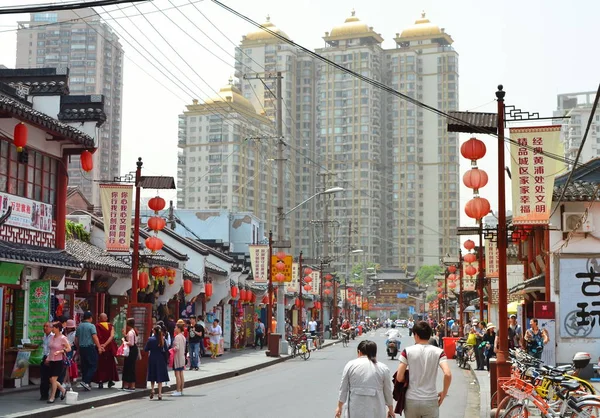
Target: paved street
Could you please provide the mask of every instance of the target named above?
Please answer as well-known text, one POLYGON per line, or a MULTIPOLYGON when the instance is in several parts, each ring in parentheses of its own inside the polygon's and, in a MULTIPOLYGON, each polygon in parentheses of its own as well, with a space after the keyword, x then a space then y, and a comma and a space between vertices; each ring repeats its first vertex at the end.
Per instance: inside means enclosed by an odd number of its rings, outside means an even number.
MULTIPOLYGON (((276 365, 231 379, 189 388, 183 398, 172 398, 167 394, 160 403, 156 398, 151 402, 148 398, 132 400, 85 411, 85 417, 103 417, 110 416, 129 417, 148 416, 151 409, 151 416, 189 416, 192 411, 194 416, 209 416, 230 418, 265 418, 294 417, 329 418, 333 417, 337 398, 337 394, 343 367, 348 360, 355 358, 357 341, 352 341, 350 347, 345 348, 338 344, 313 353, 308 361, 300 359, 292 359, 276 365)), ((469 389, 475 389, 471 384, 470 374, 457 368, 453 360, 451 364, 454 378, 449 396, 444 404, 442 418, 477 417, 477 413, 472 413, 467 408, 467 400, 469 389)), ((376 341, 381 349, 384 342, 383 329, 366 337, 376 341)), ((397 360, 391 361, 380 355, 380 360, 384 362, 394 371, 398 364, 397 360)), ((412 344, 412 339, 408 337, 404 329, 403 345, 412 344)), ((72 417, 81 416, 81 413, 66 416, 72 417)))

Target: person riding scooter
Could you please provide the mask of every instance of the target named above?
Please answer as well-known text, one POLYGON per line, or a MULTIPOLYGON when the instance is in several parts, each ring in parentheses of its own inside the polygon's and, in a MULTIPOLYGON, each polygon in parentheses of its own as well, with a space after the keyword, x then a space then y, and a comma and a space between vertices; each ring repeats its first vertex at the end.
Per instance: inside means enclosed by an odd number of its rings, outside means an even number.
POLYGON ((400 339, 401 335, 400 330, 396 328, 396 325, 392 322, 391 327, 385 334, 388 337, 385 342, 388 354, 390 357, 394 358, 397 354, 400 348, 401 343, 400 339), (395 343, 395 347, 390 345, 391 342, 395 343))

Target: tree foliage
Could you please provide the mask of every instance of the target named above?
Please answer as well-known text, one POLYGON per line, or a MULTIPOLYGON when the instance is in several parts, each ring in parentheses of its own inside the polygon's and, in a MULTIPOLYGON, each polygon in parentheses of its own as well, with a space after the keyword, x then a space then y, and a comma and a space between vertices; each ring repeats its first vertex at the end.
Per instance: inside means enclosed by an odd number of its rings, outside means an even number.
POLYGON ((372 262, 366 263, 360 263, 353 265, 350 272, 350 276, 348 279, 350 283, 361 284, 363 283, 368 269, 376 269, 376 264, 372 262))
POLYGON ((418 271, 416 275, 415 281, 421 286, 429 285, 435 283, 435 276, 443 274, 443 268, 438 265, 426 265, 421 267, 418 271))
POLYGON ((67 220, 66 223, 66 239, 77 239, 82 241, 89 242, 90 238, 90 233, 86 232, 83 225, 67 220))

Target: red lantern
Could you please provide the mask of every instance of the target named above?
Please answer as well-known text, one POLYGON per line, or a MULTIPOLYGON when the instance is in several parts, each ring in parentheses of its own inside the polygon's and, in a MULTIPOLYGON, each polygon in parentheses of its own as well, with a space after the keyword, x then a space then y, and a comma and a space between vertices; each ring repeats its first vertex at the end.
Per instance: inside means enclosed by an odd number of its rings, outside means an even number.
POLYGON ((242 302, 244 302, 246 299, 246 291, 245 289, 241 289, 240 292, 240 296, 239 300, 242 302))
POLYGON ((312 290, 312 286, 310 284, 306 284, 303 286, 304 290, 308 292, 312 290))
POLYGON ((295 306, 298 308, 300 308, 302 304, 302 301, 298 298, 296 298, 295 302, 295 306))
POLYGON ((442 292, 443 290, 443 288, 439 286, 438 285, 437 290, 438 292, 442 292))
POLYGON ((314 271, 310 268, 305 268, 304 270, 304 274, 308 276, 309 275, 314 271))
POLYGON ((487 185, 488 181, 488 177, 487 173, 483 170, 479 169, 475 167, 467 171, 463 176, 463 182, 466 187, 472 189, 477 190, 487 185))
POLYGON ((327 274, 325 277, 326 280, 330 280, 334 277, 330 274, 327 274))
POLYGON ((87 150, 84 150, 81 154, 80 158, 80 162, 82 170, 86 172, 91 172, 93 169, 93 157, 91 152, 87 150))
POLYGON ((173 278, 169 278, 168 281, 168 283, 171 287, 175 282, 175 280, 173 278))
POLYGON ((312 281, 312 277, 310 276, 305 276, 307 277, 303 277, 305 278, 303 279, 305 283, 311 283, 312 281))
POLYGON ((488 200, 484 198, 480 197, 475 197, 469 201, 465 206, 465 214, 469 217, 478 220, 485 216, 489 213, 491 208, 488 200))
POLYGON ((325 289, 324 292, 327 296, 328 295, 331 293, 331 290, 329 289, 325 289))
POLYGON ((14 126, 13 144, 17 147, 17 152, 22 152, 23 148, 26 146, 28 137, 28 129, 26 125, 22 122, 21 122, 14 126))
POLYGON ((465 241, 463 245, 465 246, 463 247, 469 251, 473 250, 475 248, 475 244, 474 241, 470 240, 465 241))
POLYGON ((145 244, 147 248, 154 252, 161 250, 164 244, 162 240, 159 238, 153 236, 151 237, 150 237, 145 240, 145 244))
POLYGON ((232 286, 231 289, 231 296, 234 300, 236 298, 238 294, 238 290, 239 290, 237 286, 232 286))
POLYGON ((189 295, 192 291, 192 284, 191 280, 187 279, 185 280, 184 281, 184 286, 183 286, 185 295, 189 295))
POLYGON ((148 273, 146 272, 139 272, 138 275, 138 288, 141 289, 145 289, 148 285, 149 280, 148 273))
POLYGON ((325 287, 331 287, 333 286, 332 282, 328 281, 326 282, 325 283, 325 287))
POLYGON ((449 274, 447 278, 449 282, 450 281, 455 281, 456 279, 456 275, 454 274, 449 274))
POLYGON ((469 276, 473 276, 477 273, 477 269, 473 266, 472 265, 468 265, 465 269, 465 274, 469 276))
POLYGON ((278 282, 284 282, 285 278, 285 275, 282 273, 277 273, 274 278, 278 282))
POLYGON ((150 229, 154 231, 158 231, 162 230, 166 226, 166 222, 164 218, 158 216, 154 216, 149 219, 147 224, 150 229))
POLYGON ((152 275, 155 277, 165 277, 166 275, 166 270, 164 267, 160 266, 156 266, 152 268, 152 275))
POLYGON ((264 304, 268 304, 269 302, 269 298, 266 294, 265 296, 263 296, 261 303, 264 304))
POLYGON ((148 203, 149 208, 157 213, 159 211, 163 210, 166 204, 165 200, 162 198, 158 196, 155 197, 150 199, 148 203))
POLYGON ((166 272, 166 276, 170 278, 175 278, 176 276, 176 271, 174 269, 168 268, 166 272))
POLYGON ((320 303, 319 301, 315 301, 314 304, 314 308, 316 309, 320 309, 320 303))
POLYGON ((476 261, 476 255, 473 253, 467 253, 463 258, 463 260, 467 263, 472 263, 476 261))
POLYGON ((511 235, 511 240, 515 243, 519 242, 521 239, 522 238, 521 235, 520 231, 513 231, 511 235))
POLYGON ((456 282, 450 282, 448 285, 449 288, 451 289, 455 289, 457 285, 456 282))
POLYGON ((207 282, 205 285, 205 293, 206 297, 211 297, 213 293, 213 287, 211 282, 207 282))
POLYGON ((453 265, 451 265, 447 267, 447 270, 451 273, 455 273, 457 269, 457 267, 453 265))
POLYGON ((257 298, 255 293, 251 292, 251 297, 250 302, 254 304, 256 302, 256 298, 257 298))
POLYGON ((285 257, 286 257, 286 253, 282 251, 280 251, 276 253, 276 256, 279 260, 284 261, 285 257))
POLYGON ((444 297, 443 293, 439 293, 438 295, 438 299, 443 299, 444 297))
POLYGON ((278 261, 275 266, 278 271, 282 271, 285 270, 286 267, 284 262, 282 261, 278 261))
POLYGON ((461 155, 465 158, 469 159, 473 162, 484 157, 486 153, 486 147, 484 143, 476 138, 473 137, 461 145, 461 155))

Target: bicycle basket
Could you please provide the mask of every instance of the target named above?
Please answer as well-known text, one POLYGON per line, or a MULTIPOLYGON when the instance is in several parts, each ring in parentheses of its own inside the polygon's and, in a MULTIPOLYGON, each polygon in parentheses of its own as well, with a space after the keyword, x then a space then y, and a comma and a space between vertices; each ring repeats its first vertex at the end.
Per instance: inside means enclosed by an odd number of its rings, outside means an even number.
POLYGON ((528 398, 535 388, 534 386, 520 379, 510 379, 505 383, 501 385, 504 392, 508 395, 520 401, 528 398))

